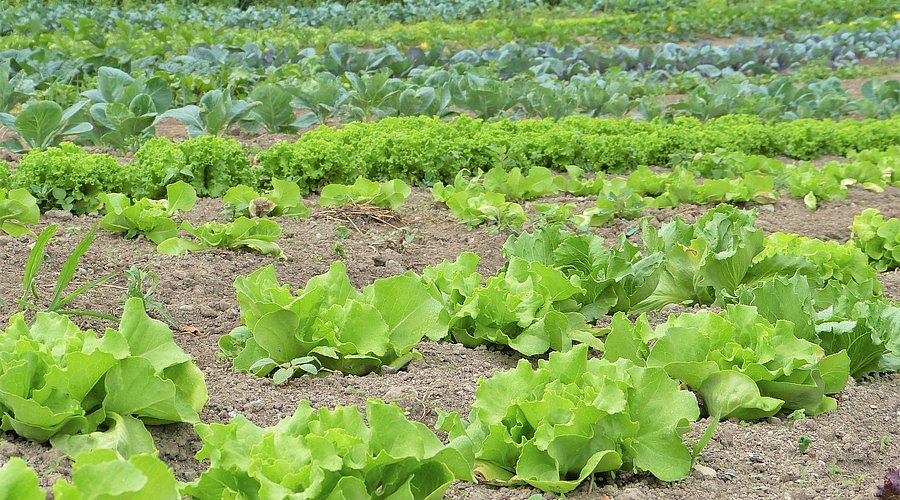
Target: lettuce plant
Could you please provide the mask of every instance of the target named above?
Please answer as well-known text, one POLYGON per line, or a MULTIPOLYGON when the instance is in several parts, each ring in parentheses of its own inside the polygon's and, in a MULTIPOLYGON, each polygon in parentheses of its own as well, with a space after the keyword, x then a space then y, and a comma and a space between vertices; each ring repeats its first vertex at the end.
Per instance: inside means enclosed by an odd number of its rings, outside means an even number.
POLYGON ((281 248, 273 241, 281 235, 281 228, 276 221, 265 219, 250 219, 242 216, 230 223, 219 223, 214 221, 195 227, 188 221, 183 221, 178 229, 187 233, 194 239, 177 236, 169 237, 158 244, 157 251, 169 255, 182 255, 190 252, 203 250, 211 248, 249 248, 265 255, 269 255, 279 258, 284 258, 284 254, 281 248))
POLYGON ((815 415, 837 408, 836 400, 827 396, 842 391, 850 376, 850 359, 844 350, 827 356, 822 347, 811 341, 800 338, 794 333, 794 324, 783 320, 772 323, 759 314, 754 306, 730 305, 721 313, 706 311, 670 316, 668 322, 652 330, 643 316, 634 326, 621 313, 616 315, 610 327, 603 358, 612 361, 623 358, 639 364, 663 368, 671 377, 680 380, 702 396, 706 412, 717 420, 726 418, 757 419, 775 415, 778 411, 803 409, 809 415, 815 415))
POLYGON ((38 313, 29 325, 21 313, 12 317, 6 330, 0 332, 0 408, 3 430, 14 432, 28 439, 41 442, 49 441, 70 455, 99 447, 112 448, 124 456, 154 451, 153 441, 143 425, 179 422, 196 422, 207 397, 203 376, 188 354, 174 343, 172 333, 165 324, 148 317, 140 299, 128 299, 118 329, 107 329, 102 338, 92 330, 82 331, 65 316, 54 313, 38 313))
POLYGON ((519 167, 515 167, 509 170, 496 166, 483 175, 483 185, 486 191, 502 193, 511 199, 522 200, 531 200, 545 195, 558 193, 568 180, 564 177, 554 174, 550 169, 543 167, 533 167, 524 175, 519 167))
POLYGON ((700 414, 696 398, 668 376, 662 368, 637 366, 626 359, 613 362, 588 357, 588 347, 582 344, 565 353, 551 352, 548 360, 539 360, 535 369, 528 360, 520 360, 516 368, 495 374, 479 382, 475 401, 466 421, 454 412, 440 416, 438 427, 448 432, 451 440, 468 437, 474 447, 476 474, 486 482, 511 486, 527 484, 545 491, 567 493, 594 473, 639 470, 649 472, 663 481, 674 481, 686 477, 692 466, 692 454, 681 438, 700 414))
POLYGON ((399 369, 416 357, 413 347, 424 338, 437 339, 445 337, 447 332, 447 317, 440 301, 414 276, 402 275, 377 280, 360 292, 352 288, 343 263, 334 261, 328 273, 310 279, 305 288, 292 295, 287 285, 278 285, 273 266, 266 266, 247 276, 239 276, 235 281, 242 325, 220 340, 220 345, 238 369, 264 377, 279 368, 291 369, 293 360, 311 355, 324 370, 360 375, 379 370, 384 364, 399 369))
POLYGON ((411 189, 404 181, 396 179, 385 182, 372 181, 359 176, 352 185, 332 184, 327 185, 322 188, 320 202, 321 206, 326 207, 368 204, 393 210, 401 206, 411 193, 411 189))
MULTIPOLYGON (((148 498, 171 499, 180 498, 179 491, 180 483, 175 479, 173 471, 154 454, 136 454, 126 458, 109 449, 99 449, 78 454, 74 461, 71 481, 61 478, 57 480, 53 486, 54 499, 65 500, 81 500, 85 498, 148 498)), ((4 485, 3 498, 22 500, 46 500, 47 494, 41 487, 37 474, 21 458, 12 457, 0 469, 0 484, 4 485)))
POLYGON ((21 458, 17 457, 10 457, 7 461, 0 469, 0 484, 4 485, 5 490, 3 498, 7 499, 36 500, 46 500, 47 495, 40 485, 39 479, 35 471, 29 467, 27 462, 21 458))
POLYGON ((27 188, 37 200, 39 207, 43 210, 61 209, 78 214, 93 212, 101 205, 97 197, 103 192, 126 192, 128 170, 112 157, 105 154, 89 154, 79 147, 71 143, 65 142, 58 147, 49 148, 43 151, 32 151, 25 155, 18 164, 13 178, 12 187, 27 188))
POLYGON ((182 492, 192 499, 207 500, 226 498, 273 498, 300 497, 313 499, 344 498, 350 499, 387 498, 401 500, 440 499, 453 480, 473 481, 471 447, 466 436, 457 437, 445 446, 424 424, 408 421, 399 407, 371 399, 367 402, 365 418, 355 406, 337 406, 333 411, 325 407, 314 411, 307 400, 301 401, 294 415, 281 421, 273 427, 259 428, 242 416, 235 417, 229 424, 197 424, 196 429, 204 443, 197 455, 198 460, 210 460, 210 466, 197 480, 185 486, 182 492))
POLYGON ((896 218, 885 219, 876 208, 867 208, 860 215, 855 217, 852 225, 853 239, 857 246, 865 253, 873 267, 880 272, 894 269, 900 266, 900 219, 896 218))
POLYGON ((197 197, 193 187, 182 180, 166 186, 167 199, 156 201, 145 198, 138 200, 130 200, 126 195, 118 193, 106 193, 99 196, 100 201, 104 204, 106 214, 100 223, 100 227, 111 232, 125 233, 125 238, 133 238, 140 234, 156 244, 160 244, 167 239, 178 236, 178 226, 172 218, 180 211, 188 211, 195 205, 197 197))
POLYGON ((27 228, 25 224, 35 224, 39 222, 40 213, 36 199, 24 188, 12 189, 6 189, 0 188, 0 230, 14 237, 25 235, 34 235, 33 231, 27 228))
POLYGON ((439 202, 444 203, 451 212, 463 223, 470 227, 474 227, 487 222, 494 222, 498 228, 513 227, 520 227, 527 219, 523 207, 517 203, 507 201, 506 195, 496 192, 489 192, 479 183, 465 178, 465 173, 460 171, 453 184, 447 186, 439 182, 431 189, 434 199, 439 202))
POLYGON ((423 281, 440 293, 450 313, 449 336, 455 341, 470 347, 485 345, 493 347, 508 347, 526 355, 539 355, 551 350, 562 351, 570 349, 574 342, 582 342, 598 347, 602 345, 592 335, 583 315, 578 312, 578 304, 573 298, 586 291, 579 286, 579 277, 568 277, 558 270, 537 262, 512 256, 505 270, 490 278, 481 286, 481 275, 474 271, 478 261, 472 254, 464 254, 453 264, 445 262, 423 272, 423 281))
POLYGON ((573 297, 580 307, 580 312, 589 320, 593 321, 611 312, 628 311, 634 305, 645 299, 657 288, 664 254, 658 252, 644 256, 638 246, 629 242, 623 235, 618 245, 607 249, 602 237, 589 233, 574 234, 557 226, 549 226, 530 233, 523 233, 517 236, 511 236, 503 246, 503 253, 507 258, 518 257, 553 267, 569 278, 576 277, 580 287, 585 291, 573 297))
POLYGON ((300 187, 297 183, 276 179, 271 179, 272 190, 265 193, 259 193, 252 188, 245 185, 234 186, 225 193, 223 200, 226 215, 230 217, 237 216, 257 217, 272 216, 285 216, 295 218, 307 218, 311 213, 302 200, 300 187))
POLYGON ((870 294, 868 289, 837 284, 823 289, 814 288, 816 282, 798 272, 793 277, 778 276, 743 287, 738 292, 738 299, 741 303, 755 306, 760 314, 770 321, 787 320, 795 324, 794 331, 797 337, 819 344, 830 355, 845 350, 850 360, 849 372, 855 378, 862 378, 874 372, 896 371, 900 366, 900 306, 887 299, 870 294))
POLYGON ((72 470, 71 482, 61 479, 57 480, 53 487, 54 498, 60 500, 79 500, 87 498, 148 498, 171 499, 181 498, 179 491, 181 485, 176 479, 172 470, 154 454, 146 453, 123 458, 111 450, 99 449, 94 451, 82 453, 76 456, 72 470))
MULTIPOLYGON (((851 242, 843 243, 822 240, 800 236, 795 234, 776 232, 766 237, 762 251, 754 258, 754 264, 764 267, 764 263, 780 256, 786 256, 799 258, 808 263, 809 272, 803 272, 811 281, 816 291, 816 300, 822 308, 829 307, 830 301, 826 298, 838 290, 852 290, 855 295, 870 297, 882 295, 882 288, 875 270, 869 263, 866 254, 851 242)), ((793 271, 784 274, 792 275, 793 271)))

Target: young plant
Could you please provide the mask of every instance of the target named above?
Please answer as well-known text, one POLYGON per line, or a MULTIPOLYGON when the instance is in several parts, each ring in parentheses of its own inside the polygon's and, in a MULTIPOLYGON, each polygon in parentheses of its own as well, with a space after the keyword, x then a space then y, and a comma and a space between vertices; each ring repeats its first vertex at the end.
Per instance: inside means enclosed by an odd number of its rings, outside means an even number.
POLYGON ((81 94, 91 100, 90 114, 96 125, 92 132, 97 142, 121 148, 132 147, 152 134, 157 116, 169 109, 173 99, 172 91, 168 83, 162 77, 136 78, 119 69, 110 67, 102 67, 98 70, 97 83, 99 88, 86 91, 81 94))
POLYGON ((137 298, 141 299, 146 308, 157 311, 170 325, 175 326, 178 324, 171 315, 167 307, 160 301, 153 296, 159 283, 159 275, 154 271, 147 271, 135 266, 134 266, 123 272, 127 281, 127 290, 124 296, 125 301, 131 298, 137 298))
POLYGON ((91 131, 93 127, 90 123, 75 121, 75 116, 84 109, 89 101, 80 101, 63 110, 59 104, 51 101, 34 101, 27 105, 15 116, 8 113, 0 113, 0 125, 5 126, 19 137, 5 140, 1 145, 5 148, 15 152, 19 152, 29 149, 42 149, 58 144, 65 136, 76 135, 81 135, 91 131))
POLYGON ((462 171, 457 174, 454 184, 446 186, 439 182, 430 189, 435 200, 445 204, 455 217, 471 228, 487 222, 492 222, 496 224, 498 229, 510 227, 519 228, 527 219, 523 207, 517 203, 507 201, 506 195, 494 192, 486 192, 484 187, 474 180, 466 180, 462 171))
POLYGON ((891 270, 900 267, 900 218, 890 218, 885 220, 878 210, 873 208, 867 208, 860 215, 855 217, 852 226, 852 238, 858 247, 865 253, 873 267, 880 272, 891 270))
POLYGON ((191 235, 193 239, 176 236, 167 239, 158 244, 157 251, 169 255, 182 255, 190 252, 203 250, 211 248, 249 248, 265 255, 270 255, 276 258, 284 258, 284 254, 281 248, 273 242, 281 235, 281 228, 276 221, 265 219, 251 219, 244 217, 240 217, 230 223, 219 223, 214 221, 195 227, 188 221, 183 221, 179 227, 180 230, 191 235))
POLYGON ((246 115, 242 125, 250 131, 256 131, 262 127, 269 133, 291 133, 311 125, 305 117, 296 118, 291 104, 292 98, 291 94, 279 85, 271 83, 265 83, 254 88, 250 95, 250 99, 260 104, 253 107, 246 115))
POLYGON ((285 216, 295 218, 305 218, 310 215, 310 211, 302 201, 301 189, 297 183, 272 178, 272 190, 261 194, 248 186, 240 185, 230 188, 223 197, 224 207, 224 212, 227 217, 244 216, 253 218, 260 217, 270 217, 285 216))
POLYGON ((34 235, 33 231, 24 226, 28 224, 35 224, 39 223, 40 212, 35 198, 24 188, 17 189, 0 189, 0 230, 13 237, 19 237, 23 235, 34 235))
POLYGON ((96 226, 91 229, 65 261, 60 271, 49 303, 45 307, 39 306, 40 297, 38 293, 37 278, 46 254, 46 248, 50 240, 57 231, 58 226, 54 224, 47 227, 38 236, 28 257, 23 277, 23 293, 18 302, 20 311, 29 310, 56 313, 63 315, 84 316, 89 316, 116 321, 116 317, 108 314, 87 310, 75 310, 63 309, 72 301, 88 291, 115 277, 119 273, 110 273, 83 284, 67 295, 63 295, 73 279, 80 259, 88 250, 96 234, 96 226))
POLYGON ((411 188, 403 181, 396 179, 385 182, 372 181, 360 176, 352 185, 330 184, 321 189, 320 205, 324 207, 370 204, 375 206, 394 210, 403 204, 411 193, 411 188))
POLYGON ((145 198, 133 201, 125 195, 117 193, 100 194, 100 200, 104 205, 106 214, 99 224, 101 228, 109 231, 125 233, 125 238, 133 238, 138 235, 142 235, 154 243, 158 244, 178 235, 178 226, 172 218, 180 211, 188 211, 195 205, 197 197, 196 192, 192 186, 183 181, 179 181, 166 187, 167 199, 156 201, 145 198))
POLYGON ((25 102, 34 95, 35 87, 35 83, 24 76, 24 72, 14 72, 13 78, 10 78, 11 69, 9 60, 4 60, 0 65, 0 113, 7 113, 17 105, 25 102))
POLYGON ((188 133, 191 138, 205 135, 220 136, 228 132, 233 126, 246 118, 247 114, 262 103, 257 101, 233 99, 230 94, 217 89, 206 92, 200 99, 200 105, 189 105, 179 108, 169 110, 157 117, 157 122, 164 118, 173 118, 180 121, 188 126, 188 133))

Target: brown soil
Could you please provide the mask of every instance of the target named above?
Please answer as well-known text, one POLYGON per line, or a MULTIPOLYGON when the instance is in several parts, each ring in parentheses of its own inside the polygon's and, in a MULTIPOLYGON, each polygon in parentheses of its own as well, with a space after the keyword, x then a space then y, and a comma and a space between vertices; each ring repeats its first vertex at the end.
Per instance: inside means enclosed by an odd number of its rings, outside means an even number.
MULTIPOLYGON (((158 255, 152 243, 101 232, 82 262, 74 281, 79 284, 107 272, 120 271, 134 265, 159 273, 161 279, 157 295, 181 325, 195 326, 202 335, 176 333, 176 342, 194 356, 207 381, 211 399, 200 416, 206 422, 224 422, 240 412, 259 425, 269 425, 291 414, 299 401, 308 398, 314 406, 363 405, 368 396, 397 402, 412 418, 433 426, 437 409, 468 413, 478 379, 515 365, 517 355, 425 341, 418 348, 424 359, 397 373, 360 377, 336 375, 325 378, 299 378, 282 385, 233 371, 227 362, 216 358, 218 338, 240 324, 232 283, 235 277, 271 263, 272 259, 249 252, 214 250, 177 257, 158 255)), ((702 455, 705 468, 680 483, 663 484, 646 475, 620 474, 613 484, 586 482, 571 498, 600 498, 605 495, 628 499, 667 497, 678 498, 813 498, 870 497, 886 468, 900 463, 900 377, 890 376, 860 383, 841 394, 839 408, 828 414, 795 422, 778 417, 752 425, 724 422, 702 455), (813 439, 806 454, 796 450, 801 434, 813 439)), ((428 192, 418 189, 398 212, 400 219, 393 227, 369 220, 340 221, 318 215, 306 220, 279 219, 285 232, 279 241, 289 258, 275 263, 279 278, 296 288, 323 271, 343 252, 351 280, 358 288, 380 278, 454 258, 462 251, 471 250, 482 256, 481 272, 493 273, 504 263, 499 250, 508 235, 484 229, 465 230, 446 209, 436 206, 428 192), (335 227, 339 224, 349 228, 349 236, 341 241, 335 227), (410 245, 401 245, 403 232, 415 234, 410 245)), ((799 200, 785 200, 760 210, 759 222, 767 231, 788 230, 810 236, 843 240, 850 236, 847 227, 862 207, 874 206, 895 217, 900 206, 900 188, 877 194, 854 189, 846 202, 824 203, 817 212, 808 212, 799 200)), ((194 479, 205 467, 193 458, 201 443, 188 424, 151 428, 161 455, 181 480, 194 479)), ((45 486, 70 473, 70 462, 52 448, 5 433, 0 438, 0 463, 10 456, 21 456, 37 469, 45 486)), ((59 235, 49 248, 41 290, 48 293, 54 272, 97 218, 50 211, 42 217, 42 224, 59 223, 59 235)), ((30 240, 5 237, 0 237, 0 300, 15 305, 30 240)), ((124 281, 120 278, 90 292, 78 305, 116 314, 121 312, 124 281)), ((448 494, 452 498, 527 498, 536 491, 527 488, 503 489, 457 482, 448 494)), ((220 217, 221 201, 203 199, 186 217, 196 223, 220 217)), ((693 220, 705 209, 690 206, 649 212, 662 222, 678 214, 693 220)), ((900 300, 900 271, 883 274, 886 294, 900 300)), ((598 232, 610 239, 635 221, 620 221, 598 232)), ((689 437, 697 440, 706 424, 698 421, 689 437)), ((99 328, 107 325, 98 320, 81 322, 82 326, 99 328)), ((557 197, 553 200, 588 204, 591 200, 557 197)), ((1 310, 4 318, 13 312, 8 305, 1 310)), ((664 312, 653 318, 664 321, 664 312)))

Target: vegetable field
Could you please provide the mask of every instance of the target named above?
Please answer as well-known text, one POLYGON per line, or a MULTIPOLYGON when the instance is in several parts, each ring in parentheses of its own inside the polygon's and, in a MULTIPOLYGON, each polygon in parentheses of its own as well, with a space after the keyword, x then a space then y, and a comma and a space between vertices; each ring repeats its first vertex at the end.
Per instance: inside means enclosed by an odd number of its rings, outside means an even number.
POLYGON ((0 14, 0 499, 189 498, 193 499, 680 498, 900 498, 900 5, 882 1, 512 0, 233 2, 5 1, 0 14))

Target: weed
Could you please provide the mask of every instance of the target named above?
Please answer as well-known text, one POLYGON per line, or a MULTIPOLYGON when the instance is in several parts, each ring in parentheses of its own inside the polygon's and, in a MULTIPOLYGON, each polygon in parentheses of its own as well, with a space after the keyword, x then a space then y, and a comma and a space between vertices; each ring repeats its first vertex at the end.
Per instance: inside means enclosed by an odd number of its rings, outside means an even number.
POLYGON ((798 449, 801 453, 805 453, 809 448, 813 441, 809 436, 805 435, 801 435, 798 439, 798 449))
MULTIPOLYGON (((89 248, 96 234, 96 226, 94 226, 65 261, 58 275, 51 299, 45 310, 51 312, 73 316, 88 316, 117 321, 116 317, 103 313, 87 310, 72 310, 64 309, 70 302, 89 290, 98 286, 119 274, 111 273, 86 283, 82 285, 67 295, 63 294, 73 279, 80 259, 89 248)), ((44 310, 38 303, 40 296, 38 292, 37 277, 45 258, 47 245, 58 229, 58 225, 53 224, 47 227, 37 238, 27 260, 22 282, 23 286, 23 293, 18 302, 20 311, 28 310, 39 311, 44 310)))
POLYGON ((123 272, 128 282, 128 288, 123 298, 125 302, 130 298, 134 297, 141 298, 147 308, 155 310, 172 326, 177 326, 177 323, 163 303, 153 297, 159 282, 159 275, 153 271, 146 271, 135 266, 123 272))

